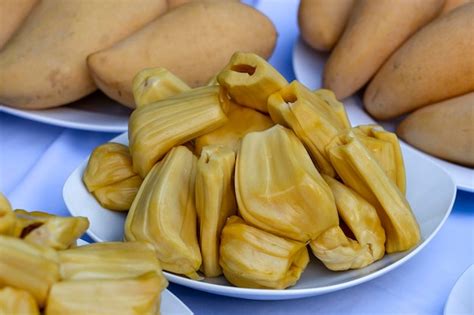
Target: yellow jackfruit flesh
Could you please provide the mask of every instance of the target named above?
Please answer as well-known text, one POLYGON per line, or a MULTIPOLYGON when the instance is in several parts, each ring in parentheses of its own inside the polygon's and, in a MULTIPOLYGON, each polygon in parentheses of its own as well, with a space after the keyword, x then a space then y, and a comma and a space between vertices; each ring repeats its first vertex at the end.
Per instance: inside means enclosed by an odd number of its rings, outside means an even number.
POLYGON ((375 208, 354 191, 338 181, 328 176, 323 176, 333 192, 339 214, 342 220, 354 235, 355 240, 346 236, 340 226, 331 228, 324 232, 316 239, 310 243, 311 248, 315 256, 323 262, 328 269, 333 270, 339 270, 356 269, 364 267, 383 257, 385 252, 385 233, 375 208))
POLYGON ((52 286, 48 299, 45 315, 78 315, 91 314, 112 315, 121 314, 125 315, 132 314, 147 314, 152 315, 159 314, 160 302, 160 293, 166 287, 167 283, 163 281, 163 277, 152 271, 141 276, 121 279, 107 279, 66 281, 58 282, 52 286))
POLYGON ((326 89, 319 89, 312 92, 317 96, 318 96, 321 100, 329 105, 333 111, 338 117, 344 128, 351 128, 351 126, 347 113, 343 104, 339 101, 337 99, 333 91, 326 89))
POLYGON ((189 90, 191 89, 186 83, 165 68, 159 67, 154 68, 148 68, 140 71, 135 77, 132 84, 134 99, 137 108, 138 107, 162 100, 189 90))
POLYGON ((273 121, 286 127, 291 128, 306 147, 311 155, 321 173, 334 177, 335 172, 326 154, 325 147, 334 137, 347 128, 348 121, 340 118, 345 115, 343 107, 330 104, 339 103, 334 99, 334 103, 329 103, 297 81, 293 82, 277 92, 271 95, 268 99, 268 110, 273 121))
POLYGON ((56 251, 50 248, 30 243, 17 238, 6 236, 0 236, 0 287, 9 286, 28 291, 33 296, 40 307, 44 305, 50 288, 52 284, 59 280, 59 274, 58 257, 56 251))
POLYGON ((85 233, 89 226, 89 220, 85 217, 61 217, 38 211, 30 212, 18 209, 14 211, 17 221, 15 235, 22 238, 28 242, 53 248, 58 250, 65 249, 74 244, 76 240, 85 233))
POLYGON ((283 289, 295 284, 308 264, 309 258, 308 252, 304 243, 291 240, 280 237, 246 224, 243 220, 235 216, 233 216, 228 219, 221 236, 220 253, 220 264, 227 280, 238 287, 257 288, 283 289))
POLYGON ((314 239, 321 233, 331 227, 338 225, 338 217, 335 202, 331 190, 316 169, 303 145, 292 131, 281 126, 277 125, 262 132, 253 132, 248 134, 243 138, 237 158, 235 176, 235 189, 240 213, 246 222, 264 230, 280 236, 304 242, 314 239))
POLYGON ((271 119, 267 116, 253 109, 232 104, 227 115, 228 117, 228 122, 221 127, 213 131, 195 139, 195 152, 200 155, 202 148, 208 145, 224 145, 237 152, 242 137, 246 134, 253 131, 261 131, 269 128, 274 125, 271 119))
POLYGON ((216 129, 225 124, 227 120, 226 114, 228 107, 229 100, 219 86, 209 86, 191 90, 170 98, 137 108, 132 114, 129 120, 129 139, 134 168, 143 179, 153 166, 157 162, 174 146, 179 145, 216 129))
POLYGON ((385 131, 381 126, 373 125, 362 125, 352 129, 354 133, 365 147, 371 152, 387 175, 398 187, 404 195, 406 192, 406 184, 404 163, 398 139, 395 133, 385 131))
POLYGON ((16 221, 15 214, 14 214, 11 206, 7 198, 1 193, 0 194, 0 235, 9 235, 13 236, 14 234, 16 221))
POLYGON ((97 189, 93 193, 96 198, 103 207, 107 209, 119 211, 129 210, 130 207, 135 197, 142 182, 141 176, 136 175, 135 176, 128 178, 117 183, 111 184, 97 189))
POLYGON ((219 265, 219 244, 221 231, 227 218, 236 213, 237 206, 236 204, 233 186, 233 175, 235 163, 235 153, 230 149, 226 147, 215 145, 204 147, 197 165, 195 188, 196 209, 200 226, 200 245, 202 257, 202 270, 207 277, 215 277, 220 275, 222 271, 219 265))
POLYGON ((338 174, 345 184, 357 192, 366 200, 375 207, 386 233, 386 251, 389 253, 407 250, 417 245, 420 240, 420 232, 418 224, 413 214, 409 204, 404 195, 398 188, 394 182, 388 177, 372 153, 366 149, 359 139, 352 131, 348 133, 344 133, 334 138, 328 146, 327 151, 331 161, 338 174))
POLYGON ((134 198, 142 181, 140 177, 133 171, 132 160, 128 147, 118 143, 109 142, 95 148, 90 157, 86 168, 83 175, 83 180, 89 192, 91 192, 100 204, 105 208, 118 211, 125 211, 129 209, 134 198))
POLYGON ((127 216, 125 227, 125 238, 129 241, 146 241, 151 243, 155 248, 160 261, 164 270, 185 275, 192 278, 199 278, 196 272, 201 266, 201 256, 198 244, 196 230, 197 222, 195 204, 195 176, 197 159, 185 146, 179 146, 173 148, 162 161, 156 164, 146 177, 137 195, 127 216))
MULTIPOLYGON (((145 242, 105 242, 91 244, 61 251, 58 252, 59 258, 61 278, 64 280, 119 279, 135 277, 151 271, 161 275, 161 267, 156 255, 156 253, 152 245, 145 242)), ((163 279, 164 283, 167 280, 163 279)))
POLYGON ((118 143, 109 142, 99 146, 94 149, 89 159, 87 166, 83 175, 83 180, 89 192, 92 192, 99 188, 121 181, 136 175, 133 171, 132 162, 128 147, 118 143))
POLYGON ((284 87, 288 83, 284 77, 264 59, 253 53, 236 52, 231 58, 229 64, 218 74, 217 79, 220 85, 224 86, 233 100, 242 105, 264 112, 268 112, 267 107, 267 99, 269 95, 284 87))
POLYGON ((35 300, 31 294, 27 291, 19 289, 9 287, 0 288, 0 314, 5 315, 38 315, 40 314, 38 306, 35 300))

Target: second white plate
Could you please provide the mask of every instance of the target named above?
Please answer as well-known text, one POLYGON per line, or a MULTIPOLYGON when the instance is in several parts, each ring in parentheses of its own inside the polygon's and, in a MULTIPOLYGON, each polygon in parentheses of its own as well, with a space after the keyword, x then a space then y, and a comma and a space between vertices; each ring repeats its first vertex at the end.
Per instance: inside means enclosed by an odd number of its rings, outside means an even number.
MULTIPOLYGON (((363 269, 343 272, 332 272, 328 270, 319 262, 314 259, 310 263, 295 286, 285 290, 248 289, 235 287, 228 283, 223 277, 207 278, 202 281, 197 281, 167 272, 165 274, 169 281, 199 290, 222 295, 249 299, 272 300, 298 298, 317 295, 347 288, 370 280, 380 276, 396 268, 417 254, 422 248, 428 244, 444 223, 452 208, 456 193, 456 187, 448 174, 436 164, 417 151, 406 145, 402 144, 402 150, 405 162, 407 177, 407 196, 421 229, 422 241, 418 246, 410 251, 387 255, 381 260, 363 269)), ((112 211, 102 208, 87 190, 82 181, 82 175, 87 163, 86 159, 70 176, 66 182, 63 191, 63 196, 65 203, 72 215, 89 217, 90 222, 89 235, 97 242, 123 240, 123 228, 126 214, 112 211)), ((127 134, 123 134, 111 141, 128 144, 127 134)))
MULTIPOLYGON (((298 39, 295 44, 293 52, 293 66, 296 78, 306 86, 312 89, 317 89, 322 87, 322 75, 325 63, 328 57, 328 53, 323 53, 313 50, 300 39, 298 39)), ((442 160, 417 150, 419 152, 439 165, 451 175, 457 187, 462 190, 474 192, 474 170, 470 168, 442 160)), ((382 125, 386 130, 394 131, 398 123, 398 120, 387 122, 377 122, 364 111, 360 97, 355 95, 342 100, 345 106, 352 124, 355 125, 377 123, 382 125)))
POLYGON ((445 306, 444 313, 446 315, 465 315, 474 314, 474 263, 459 277, 450 293, 447 301, 445 306))

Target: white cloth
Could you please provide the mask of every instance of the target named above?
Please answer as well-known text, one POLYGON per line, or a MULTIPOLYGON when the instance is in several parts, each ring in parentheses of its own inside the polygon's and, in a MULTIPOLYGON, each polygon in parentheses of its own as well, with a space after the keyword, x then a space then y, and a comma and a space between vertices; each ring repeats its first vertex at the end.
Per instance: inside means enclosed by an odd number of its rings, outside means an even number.
MULTIPOLYGON (((450 291, 456 280, 466 268, 474 262, 473 236, 474 218, 474 194, 458 192, 458 197, 452 213, 439 233, 426 248, 404 265, 379 278, 352 288, 320 296, 296 300, 278 301, 255 301, 236 299, 213 295, 171 284, 170 289, 190 307, 195 314, 394 314, 440 314, 450 291)), ((78 164, 88 156, 93 148, 115 136, 111 134, 66 129, 42 124, 0 113, 0 191, 6 194, 16 208, 23 208, 29 210, 42 210, 66 216, 68 213, 62 198, 62 188, 65 181, 78 164)), ((297 0, 261 0, 257 7, 268 15, 277 26, 279 34, 278 44, 271 61, 289 80, 294 79, 292 68, 292 47, 298 35, 296 19, 297 0)))

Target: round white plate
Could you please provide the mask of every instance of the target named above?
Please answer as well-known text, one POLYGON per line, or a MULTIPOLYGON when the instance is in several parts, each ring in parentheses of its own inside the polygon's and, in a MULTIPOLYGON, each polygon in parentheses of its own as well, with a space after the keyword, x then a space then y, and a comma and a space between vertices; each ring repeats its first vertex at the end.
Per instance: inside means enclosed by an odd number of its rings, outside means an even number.
MULTIPOLYGON (((161 293, 160 314, 163 315, 193 315, 193 312, 179 299, 172 293, 166 289, 161 293)), ((81 239, 79 239, 77 243, 78 246, 89 244, 89 243, 81 239)))
MULTIPOLYGON (((295 44, 293 52, 293 66, 296 78, 301 82, 311 89, 317 89, 322 87, 322 75, 325 62, 330 54, 314 51, 300 39, 298 39, 295 44)), ((386 130, 394 131, 401 118, 388 122, 377 122, 363 110, 361 98, 356 94, 343 100, 350 120, 353 125, 376 123, 381 124, 386 130)), ((462 190, 474 192, 474 169, 469 168, 442 160, 417 150, 422 154, 432 160, 446 170, 452 177, 457 187, 462 190)))
POLYGON ((69 128, 93 131, 108 132, 125 132, 128 128, 128 120, 131 110, 106 97, 106 96, 98 91, 88 96, 70 104, 55 108, 40 110, 27 110, 8 107, 0 104, 0 110, 13 115, 23 118, 48 124, 69 128))
POLYGON ((451 291, 445 306, 444 313, 446 315, 470 315, 474 314, 474 263, 459 277, 451 291))
MULTIPOLYGON (((402 144, 402 150, 405 162, 407 177, 407 196, 421 229, 422 241, 418 246, 410 251, 387 255, 381 260, 363 269, 343 272, 331 272, 315 259, 310 263, 295 286, 285 290, 272 290, 239 288, 231 285, 222 277, 208 278, 202 281, 197 281, 166 272, 165 275, 169 281, 199 290, 222 295, 250 299, 273 300, 298 298, 317 295, 347 288, 373 279, 401 265, 419 252, 434 237, 445 221, 452 208, 456 193, 456 188, 450 176, 439 166, 422 154, 406 145, 402 144)), ((65 203, 72 215, 89 217, 90 223, 88 234, 97 242, 123 240, 123 228, 126 214, 112 211, 102 208, 87 190, 82 181, 82 175, 87 163, 86 159, 68 178, 63 189, 63 196, 65 203)), ((123 134, 111 141, 128 144, 127 134, 123 134)))

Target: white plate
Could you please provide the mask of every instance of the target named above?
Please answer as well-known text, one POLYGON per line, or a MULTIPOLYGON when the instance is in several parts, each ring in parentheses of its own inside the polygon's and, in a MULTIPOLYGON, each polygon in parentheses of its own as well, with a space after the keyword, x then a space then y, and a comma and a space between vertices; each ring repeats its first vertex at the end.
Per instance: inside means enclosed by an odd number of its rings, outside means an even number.
MULTIPOLYGON (((415 255, 433 238, 445 221, 452 208, 456 193, 456 188, 450 176, 436 164, 417 151, 406 145, 402 144, 402 151, 404 156, 407 175, 407 197, 412 207, 421 229, 422 241, 418 246, 410 251, 395 254, 387 255, 381 260, 363 269, 343 272, 331 272, 314 259, 308 266, 299 281, 294 287, 284 290, 271 290, 238 288, 231 285, 222 277, 206 279, 202 281, 193 280, 166 272, 165 275, 169 281, 199 290, 217 294, 249 299, 273 300, 280 299, 291 299, 317 295, 347 288, 373 279, 401 265, 415 255)), ((90 222, 89 235, 96 241, 110 241, 123 239, 123 227, 126 214, 112 211, 102 208, 87 190, 82 181, 82 175, 87 163, 86 159, 70 176, 66 182, 63 191, 63 196, 65 203, 72 215, 89 217, 90 222)), ((128 144, 128 139, 125 133, 111 141, 128 144)))
MULTIPOLYGON (((328 53, 323 53, 313 50, 300 39, 298 39, 295 44, 293 52, 293 66, 296 78, 308 87, 312 89, 322 88, 322 75, 325 62, 328 57, 328 53)), ((469 168, 442 160, 417 150, 434 161, 448 172, 452 177, 457 187, 462 190, 474 192, 474 169, 469 168)), ((351 123, 355 125, 375 123, 375 120, 364 111, 360 97, 356 95, 342 100, 346 107, 351 123)), ((387 130, 394 131, 400 119, 388 122, 377 122, 385 127, 387 130)))
POLYGON ((444 313, 446 315, 470 315, 474 314, 474 263, 462 274, 456 282, 449 296, 445 306, 444 313))
MULTIPOLYGON (((179 299, 172 293, 166 289, 161 293, 160 314, 163 315, 193 315, 193 312, 179 299)), ((89 244, 89 243, 81 239, 79 239, 77 243, 78 246, 89 244)))
POLYGON ((0 105, 0 110, 13 115, 27 119, 57 126, 76 129, 105 132, 125 132, 128 128, 128 120, 131 110, 106 97, 101 92, 96 92, 71 104, 55 108, 40 110, 30 110, 18 109, 0 105))

